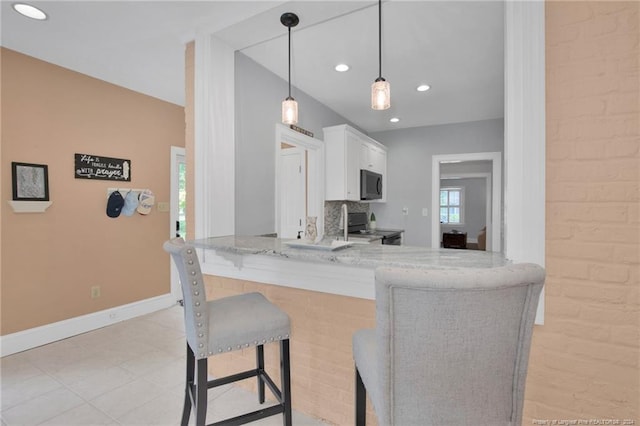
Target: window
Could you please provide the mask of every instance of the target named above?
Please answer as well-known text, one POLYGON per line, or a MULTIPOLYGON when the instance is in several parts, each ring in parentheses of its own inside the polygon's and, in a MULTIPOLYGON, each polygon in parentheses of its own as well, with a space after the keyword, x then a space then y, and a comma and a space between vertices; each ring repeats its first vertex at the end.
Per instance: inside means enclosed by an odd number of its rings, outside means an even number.
POLYGON ((463 188, 441 188, 440 193, 440 222, 444 224, 462 224, 464 217, 463 213, 464 201, 464 193, 463 188))

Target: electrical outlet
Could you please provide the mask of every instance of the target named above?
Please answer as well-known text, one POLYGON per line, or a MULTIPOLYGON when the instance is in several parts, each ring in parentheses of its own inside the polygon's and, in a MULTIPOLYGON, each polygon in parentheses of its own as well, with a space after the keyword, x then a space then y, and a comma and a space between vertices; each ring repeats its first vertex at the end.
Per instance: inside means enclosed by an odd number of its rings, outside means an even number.
POLYGON ((422 211, 422 215, 423 217, 427 217, 428 215, 428 208, 423 208, 422 211))
POLYGON ((91 297, 92 299, 99 298, 101 295, 101 290, 100 286, 92 286, 91 289, 91 297))
POLYGON ((169 202, 158 202, 157 207, 158 211, 161 212, 167 212, 170 210, 170 206, 169 202))

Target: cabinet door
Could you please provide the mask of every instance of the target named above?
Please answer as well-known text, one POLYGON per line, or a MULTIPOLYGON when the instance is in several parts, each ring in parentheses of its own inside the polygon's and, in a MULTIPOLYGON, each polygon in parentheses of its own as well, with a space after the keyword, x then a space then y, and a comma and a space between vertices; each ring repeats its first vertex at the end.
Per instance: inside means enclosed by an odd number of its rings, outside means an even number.
POLYGON ((360 157, 360 167, 362 168, 382 174, 386 171, 386 152, 371 143, 361 142, 360 157))
POLYGON ((369 156, 370 170, 382 174, 384 174, 386 170, 386 153, 378 147, 373 146, 369 146, 369 151, 368 149, 369 156))
POLYGON ((370 146, 367 142, 361 142, 360 155, 360 169, 373 170, 373 166, 370 146))
POLYGON ((347 131, 346 136, 346 200, 356 201, 360 200, 360 140, 354 135, 347 131))

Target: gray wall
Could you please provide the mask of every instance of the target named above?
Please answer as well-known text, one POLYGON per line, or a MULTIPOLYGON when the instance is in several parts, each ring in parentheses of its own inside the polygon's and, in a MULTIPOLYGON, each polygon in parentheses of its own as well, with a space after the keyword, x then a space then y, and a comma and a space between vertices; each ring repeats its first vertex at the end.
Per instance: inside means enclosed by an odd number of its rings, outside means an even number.
MULTIPOLYGON (((237 235, 256 235, 275 232, 275 124, 281 122, 281 104, 288 92, 287 82, 264 68, 243 54, 236 51, 235 60, 235 116, 236 172, 235 231, 237 235)), ((309 96, 292 86, 292 96, 298 101, 299 113, 299 121, 298 126, 313 132, 315 138, 323 140, 322 127, 348 123, 352 123, 309 96)))
POLYGON ((400 228, 405 230, 404 244, 416 246, 430 246, 431 236, 431 215, 436 213, 431 211, 431 199, 432 155, 484 152, 503 152, 504 130, 503 119, 494 119, 475 122, 461 123, 413 128, 374 133, 369 135, 388 147, 387 170, 387 203, 372 204, 371 209, 376 215, 379 228, 400 228), (428 208, 428 216, 422 216, 422 208, 428 208), (408 207, 408 215, 403 215, 402 207, 408 207))
POLYGON ((441 233, 455 229, 462 232, 466 232, 468 241, 473 242, 477 242, 477 236, 480 231, 486 224, 486 200, 487 190, 486 179, 482 178, 465 178, 463 179, 441 179, 441 187, 460 187, 464 188, 464 222, 463 226, 457 225, 441 225, 441 233))

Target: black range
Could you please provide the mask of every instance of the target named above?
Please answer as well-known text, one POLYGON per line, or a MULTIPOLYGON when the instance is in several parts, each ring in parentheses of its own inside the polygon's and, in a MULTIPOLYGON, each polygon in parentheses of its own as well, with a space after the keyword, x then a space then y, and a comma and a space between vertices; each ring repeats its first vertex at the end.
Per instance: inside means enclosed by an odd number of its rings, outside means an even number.
POLYGON ((348 233, 354 235, 380 236, 382 240, 382 244, 389 245, 401 245, 401 238, 402 230, 387 230, 383 229, 369 230, 367 229, 368 221, 368 215, 364 212, 360 212, 356 213, 348 213, 348 233))

